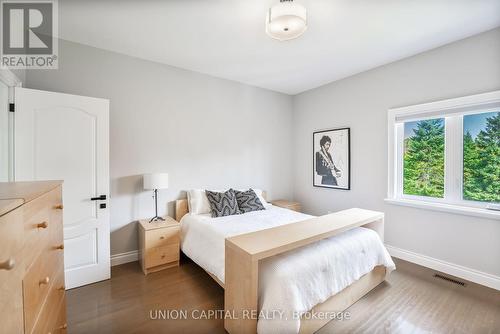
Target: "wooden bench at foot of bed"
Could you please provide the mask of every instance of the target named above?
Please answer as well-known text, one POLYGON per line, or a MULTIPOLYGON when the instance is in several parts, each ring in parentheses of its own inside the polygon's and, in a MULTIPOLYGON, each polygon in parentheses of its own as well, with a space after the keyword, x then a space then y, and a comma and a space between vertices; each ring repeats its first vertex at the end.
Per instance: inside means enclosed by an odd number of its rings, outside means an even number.
MULTIPOLYGON (((354 208, 298 222, 228 238, 225 242, 225 310, 238 316, 224 319, 224 327, 229 333, 238 334, 252 334, 257 332, 257 320, 243 315, 258 311, 258 279, 259 261, 339 234, 356 227, 370 228, 378 233, 382 241, 384 233, 384 213, 374 211, 354 208)), ((385 279, 385 267, 379 266, 348 287, 331 297, 325 302, 314 307, 311 311, 323 311, 336 312, 343 311, 371 290, 385 279)), ((300 333, 312 333, 326 324, 329 320, 318 320, 302 319, 300 333)))

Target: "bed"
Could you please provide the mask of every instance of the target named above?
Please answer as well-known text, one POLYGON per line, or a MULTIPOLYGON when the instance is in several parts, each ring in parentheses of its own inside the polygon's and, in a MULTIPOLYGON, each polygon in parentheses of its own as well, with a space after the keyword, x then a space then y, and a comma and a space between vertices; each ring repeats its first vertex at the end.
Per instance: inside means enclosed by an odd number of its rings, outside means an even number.
POLYGON ((395 267, 380 238, 383 233, 383 217, 370 211, 352 211, 346 216, 326 217, 325 224, 308 215, 266 204, 266 210, 250 212, 240 215, 212 218, 207 214, 193 215, 188 213, 187 200, 179 200, 176 204, 176 218, 181 222, 181 250, 201 267, 225 289, 225 310, 240 312, 225 319, 225 328, 231 333, 312 333, 331 319, 310 318, 314 312, 327 312, 331 315, 344 310, 385 279, 395 267), (292 239, 288 238, 285 243, 269 233, 292 234, 292 239), (258 312, 245 317, 244 310, 254 310, 258 312), (314 229, 318 227, 324 230, 320 233, 314 229), (335 222, 333 227, 327 222, 335 222))

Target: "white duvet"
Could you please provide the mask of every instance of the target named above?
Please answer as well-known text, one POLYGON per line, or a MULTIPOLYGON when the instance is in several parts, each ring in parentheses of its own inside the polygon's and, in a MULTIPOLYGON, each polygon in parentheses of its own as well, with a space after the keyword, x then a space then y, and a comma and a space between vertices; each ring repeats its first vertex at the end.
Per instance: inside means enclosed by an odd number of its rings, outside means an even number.
MULTIPOLYGON (((275 314, 274 319, 260 318, 258 322, 258 333, 299 333, 300 318, 293 315, 309 310, 351 284, 378 265, 384 265, 387 269, 387 273, 395 269, 395 265, 376 232, 363 228, 356 228, 341 234, 263 261, 259 271, 259 307, 263 314, 275 314)), ((312 216, 269 205, 266 210, 252 212, 244 214, 217 218, 211 218, 209 214, 199 215, 185 215, 181 221, 181 247, 183 252, 204 269, 224 282, 224 256, 225 238, 236 235, 308 219, 312 216)))

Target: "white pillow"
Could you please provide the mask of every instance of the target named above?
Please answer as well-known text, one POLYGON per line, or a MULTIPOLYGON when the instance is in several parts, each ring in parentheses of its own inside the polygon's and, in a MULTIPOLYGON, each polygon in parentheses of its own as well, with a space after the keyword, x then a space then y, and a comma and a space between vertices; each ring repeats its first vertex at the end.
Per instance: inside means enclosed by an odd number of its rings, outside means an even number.
POLYGON ((211 212, 210 205, 204 189, 193 189, 188 191, 187 190, 188 205, 189 213, 194 214, 205 214, 211 212))

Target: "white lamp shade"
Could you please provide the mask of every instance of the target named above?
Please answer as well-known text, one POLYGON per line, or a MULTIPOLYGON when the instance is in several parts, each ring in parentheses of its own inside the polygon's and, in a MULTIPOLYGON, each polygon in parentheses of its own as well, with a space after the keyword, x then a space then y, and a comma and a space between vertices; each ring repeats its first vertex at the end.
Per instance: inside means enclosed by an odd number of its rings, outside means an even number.
POLYGON ((143 177, 143 183, 144 189, 149 190, 160 189, 164 189, 168 188, 168 174, 166 173, 151 173, 149 174, 144 174, 143 177))

